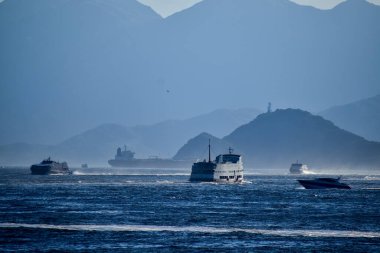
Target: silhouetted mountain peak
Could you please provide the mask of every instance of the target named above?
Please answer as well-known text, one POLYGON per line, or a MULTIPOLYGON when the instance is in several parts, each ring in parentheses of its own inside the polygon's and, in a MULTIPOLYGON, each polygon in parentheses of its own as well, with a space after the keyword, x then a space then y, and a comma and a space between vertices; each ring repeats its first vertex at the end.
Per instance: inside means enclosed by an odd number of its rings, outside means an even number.
POLYGON ((200 134, 196 137, 195 138, 210 139, 215 138, 217 137, 215 137, 210 134, 206 132, 204 132, 200 134))
POLYGON ((329 121, 323 119, 322 117, 313 115, 309 112, 298 109, 279 109, 273 112, 261 114, 256 119, 249 123, 238 128, 224 139, 230 140, 237 138, 244 138, 257 137, 262 134, 270 136, 277 139, 280 135, 283 138, 288 138, 298 136, 300 138, 308 132, 320 132, 328 129, 332 129, 336 130, 336 127, 329 121))
MULTIPOLYGON (((280 109, 273 112, 261 114, 254 120, 238 128, 229 135, 220 140, 216 139, 211 141, 216 143, 217 151, 223 153, 228 146, 231 146, 243 155, 245 164, 249 166, 265 168, 282 168, 287 170, 291 163, 297 160, 300 160, 314 167, 335 168, 355 168, 364 167, 368 169, 380 166, 380 143, 370 142, 361 137, 341 129, 336 126, 331 122, 321 117, 299 109, 280 109)), ((178 152, 177 157, 178 158, 199 156, 200 151, 211 135, 204 133, 192 139, 178 152)))
POLYGON ((231 145, 225 141, 222 140, 208 133, 204 132, 189 140, 177 153, 174 157, 174 159, 187 160, 202 160, 208 158, 208 144, 210 139, 211 147, 211 155, 212 159, 217 155, 221 153, 225 153, 231 145))
MULTIPOLYGON (((367 7, 371 7, 375 4, 373 4, 367 1, 363 0, 346 0, 336 6, 335 8, 360 8, 367 7)), ((377 6, 376 4, 375 6, 377 6)))

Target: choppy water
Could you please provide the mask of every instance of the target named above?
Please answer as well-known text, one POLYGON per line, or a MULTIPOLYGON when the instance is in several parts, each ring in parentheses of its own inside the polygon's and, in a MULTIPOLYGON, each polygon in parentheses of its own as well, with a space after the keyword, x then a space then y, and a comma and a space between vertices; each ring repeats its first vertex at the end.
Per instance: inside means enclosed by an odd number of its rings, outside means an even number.
POLYGON ((351 186, 353 190, 306 190, 299 186, 294 176, 276 176, 250 175, 246 176, 246 183, 236 185, 209 183, 188 183, 188 175, 178 173, 171 175, 166 172, 157 173, 153 170, 147 175, 113 175, 112 170, 82 171, 69 176, 30 176, 28 169, 1 169, 0 186, 0 251, 122 251, 137 251, 219 251, 315 251, 380 252, 380 176, 346 176, 343 180, 351 186))

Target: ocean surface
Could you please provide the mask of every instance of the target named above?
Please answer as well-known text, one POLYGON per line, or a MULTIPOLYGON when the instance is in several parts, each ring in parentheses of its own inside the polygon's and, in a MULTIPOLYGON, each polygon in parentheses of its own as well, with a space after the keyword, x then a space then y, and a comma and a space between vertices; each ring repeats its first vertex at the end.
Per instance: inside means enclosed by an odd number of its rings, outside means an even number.
MULTIPOLYGON (((131 173, 127 170, 98 169, 77 170, 74 175, 60 176, 31 176, 28 168, 1 168, 0 173, 0 252, 60 251, 71 252, 107 251, 118 252, 187 252, 198 251, 221 252, 228 251, 245 252, 250 251, 281 252, 285 251, 298 252, 380 252, 380 177, 368 175, 346 175, 342 180, 351 186, 353 190, 305 190, 296 182, 297 176, 245 175, 246 182, 241 184, 190 183, 186 172, 173 170, 169 171, 145 170, 131 173)), ((301 176, 311 179, 317 175, 301 176)))

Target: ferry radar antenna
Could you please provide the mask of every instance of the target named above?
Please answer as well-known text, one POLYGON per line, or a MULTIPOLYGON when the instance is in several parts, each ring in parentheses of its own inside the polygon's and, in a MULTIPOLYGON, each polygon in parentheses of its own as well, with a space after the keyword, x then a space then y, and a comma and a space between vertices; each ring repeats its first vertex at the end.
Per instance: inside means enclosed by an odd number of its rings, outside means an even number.
POLYGON ((210 140, 209 138, 208 151, 208 156, 209 154, 208 161, 210 164, 211 160, 211 149, 210 140))

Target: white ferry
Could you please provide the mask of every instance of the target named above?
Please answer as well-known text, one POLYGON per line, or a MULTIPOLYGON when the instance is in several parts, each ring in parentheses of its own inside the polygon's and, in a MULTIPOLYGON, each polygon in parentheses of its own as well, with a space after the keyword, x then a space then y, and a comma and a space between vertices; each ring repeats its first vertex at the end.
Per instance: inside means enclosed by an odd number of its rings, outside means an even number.
POLYGON ((211 161, 210 154, 210 143, 209 146, 209 160, 207 161, 197 162, 193 164, 190 179, 190 181, 199 181, 208 182, 212 181, 219 182, 229 182, 227 183, 241 182, 243 181, 244 173, 243 163, 242 160, 242 156, 237 154, 233 154, 233 150, 229 147, 229 154, 224 154, 218 155, 215 160, 216 161, 211 161))
POLYGON ((297 162, 292 164, 289 171, 291 175, 292 174, 304 174, 308 172, 309 170, 307 166, 307 165, 300 163, 298 163, 298 160, 297 162))

